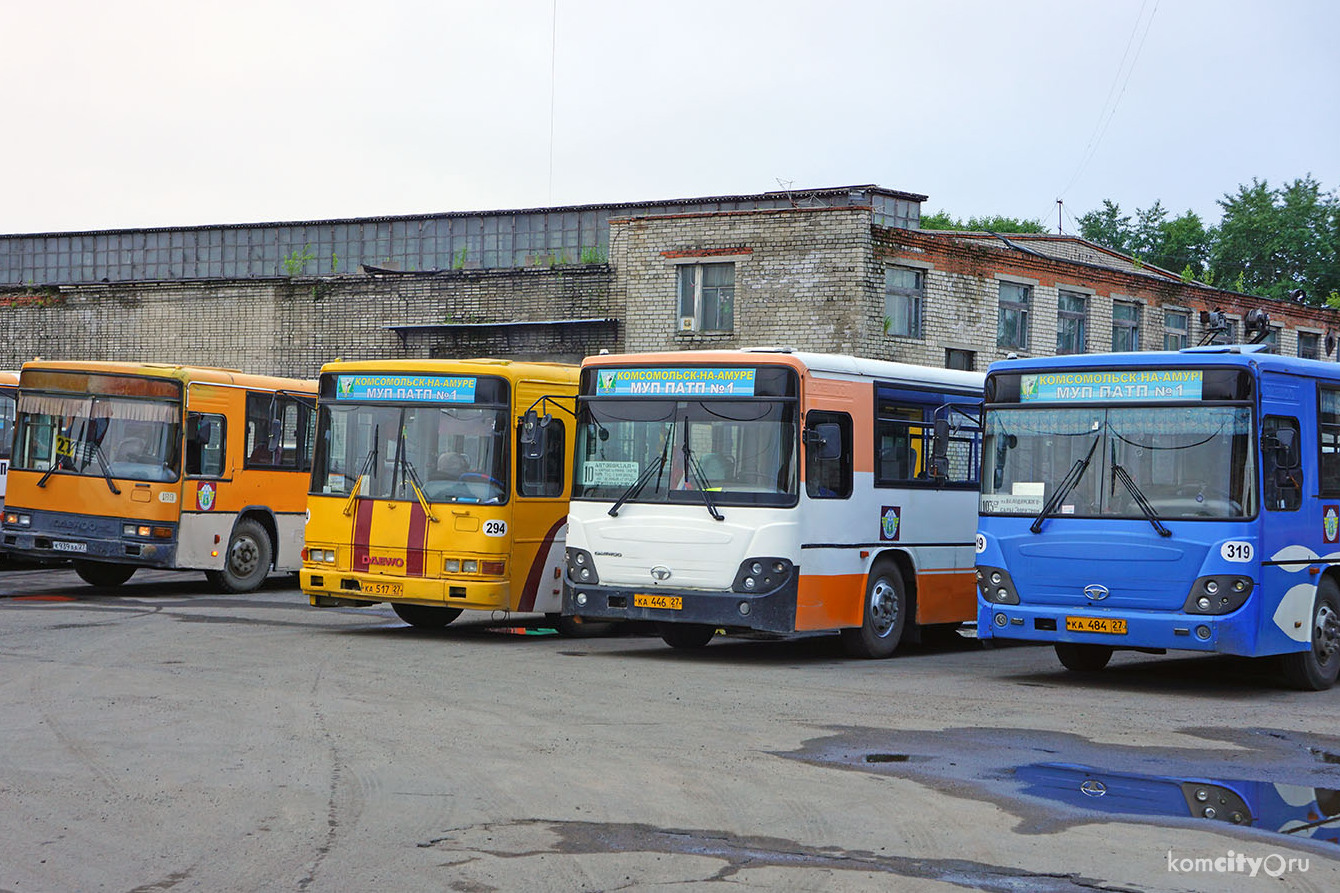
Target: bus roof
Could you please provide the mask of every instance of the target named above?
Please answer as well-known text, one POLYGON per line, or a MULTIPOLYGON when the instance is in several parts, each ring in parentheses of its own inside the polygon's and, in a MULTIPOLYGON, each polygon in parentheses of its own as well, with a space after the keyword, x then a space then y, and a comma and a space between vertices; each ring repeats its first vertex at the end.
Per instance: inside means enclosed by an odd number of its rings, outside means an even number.
POLYGON ((1159 351, 1081 354, 1010 359, 992 362, 987 373, 1092 369, 1143 368, 1226 366, 1253 367, 1265 371, 1340 380, 1340 364, 1325 361, 1281 356, 1265 352, 1265 345, 1215 345, 1185 348, 1178 351, 1159 351))
POLYGON ((224 368, 187 366, 170 364, 109 361, 69 361, 33 360, 23 364, 23 371, 46 371, 168 378, 187 383, 229 384, 267 390, 285 390, 316 394, 316 381, 245 373, 237 370, 224 368))
POLYGON ((740 365, 774 364, 791 366, 799 371, 829 376, 842 376, 924 384, 933 384, 981 392, 984 380, 983 373, 870 359, 838 354, 814 353, 774 348, 747 348, 741 349, 680 351, 599 355, 588 357, 583 361, 582 368, 611 365, 690 365, 713 364, 740 365))
POLYGON ((18 371, 6 370, 0 370, 0 387, 8 387, 12 388, 18 386, 20 380, 18 371))
POLYGON ((575 365, 541 361, 519 361, 489 358, 470 358, 466 359, 391 359, 381 360, 335 361, 324 364, 321 369, 321 375, 340 372, 351 373, 449 374, 471 373, 486 375, 498 375, 512 380, 533 379, 575 383, 579 375, 579 367, 575 365))

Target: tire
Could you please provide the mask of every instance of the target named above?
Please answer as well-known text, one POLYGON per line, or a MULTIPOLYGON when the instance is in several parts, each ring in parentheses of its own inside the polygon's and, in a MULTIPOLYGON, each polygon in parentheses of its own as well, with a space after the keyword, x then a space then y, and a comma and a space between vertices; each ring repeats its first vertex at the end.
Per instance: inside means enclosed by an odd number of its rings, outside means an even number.
POLYGON ((73 561, 75 571, 80 578, 90 585, 99 588, 115 588, 129 580, 136 570, 136 566, 90 561, 73 561))
POLYGON ((456 608, 431 606, 403 603, 393 603, 392 607, 394 611, 401 619, 414 628, 423 629, 441 629, 447 626, 462 613, 462 609, 456 608))
POLYGON ((1327 576, 1319 582, 1312 612, 1311 635, 1311 646, 1308 650, 1281 656, 1281 667, 1283 678, 1291 687, 1307 691, 1322 691, 1331 688, 1340 673, 1340 589, 1333 578, 1327 576))
POLYGON ((254 591, 262 585, 269 573, 273 556, 273 548, 267 531, 256 520, 244 519, 236 524, 231 535, 225 555, 225 565, 222 570, 206 572, 206 576, 215 587, 221 591, 231 593, 242 593, 254 591))
POLYGON ((1107 665, 1113 653, 1112 646, 1071 643, 1056 643, 1054 647, 1057 657, 1065 668, 1073 672, 1086 673, 1094 673, 1103 670, 1107 665))
POLYGON ((873 565, 868 579, 864 601, 862 626, 844 629, 840 633, 843 647, 848 656, 863 659, 883 659, 891 656, 899 646, 906 626, 910 607, 902 574, 892 562, 882 561, 873 565))
POLYGON ((657 630, 664 642, 672 648, 690 650, 704 648, 715 635, 715 627, 709 625, 685 623, 657 623, 657 630))

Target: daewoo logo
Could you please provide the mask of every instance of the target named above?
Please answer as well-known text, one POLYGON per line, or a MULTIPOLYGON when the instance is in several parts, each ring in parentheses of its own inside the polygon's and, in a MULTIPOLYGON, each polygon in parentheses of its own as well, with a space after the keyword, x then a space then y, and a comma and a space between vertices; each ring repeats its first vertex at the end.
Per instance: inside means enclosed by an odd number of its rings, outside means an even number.
POLYGON ((1084 794, 1091 797, 1103 797, 1107 791, 1106 787, 1102 782, 1095 779, 1088 779, 1081 784, 1079 789, 1084 794))
POLYGON ((656 580, 661 581, 667 580, 671 575, 671 571, 669 568, 662 566, 656 566, 651 569, 650 573, 656 580))
POLYGON ((1084 588, 1084 593, 1087 598, 1093 601, 1100 601, 1107 598, 1110 594, 1109 588, 1099 584, 1090 584, 1084 588))
POLYGON ((97 527, 96 522, 86 520, 54 518, 51 521, 52 526, 58 529, 80 531, 95 531, 97 527))
POLYGON ((405 563, 404 558, 384 556, 363 556, 363 564, 371 566, 403 567, 405 563))

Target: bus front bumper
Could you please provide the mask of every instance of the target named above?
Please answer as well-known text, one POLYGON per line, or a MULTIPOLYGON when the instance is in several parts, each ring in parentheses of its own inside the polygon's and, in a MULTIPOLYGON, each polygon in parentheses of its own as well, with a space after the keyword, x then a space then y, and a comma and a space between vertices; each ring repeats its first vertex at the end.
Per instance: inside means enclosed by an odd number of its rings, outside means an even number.
POLYGON ((176 525, 162 522, 88 516, 71 513, 11 508, 11 513, 18 513, 30 518, 28 525, 4 524, 0 545, 6 553, 18 557, 47 561, 68 559, 133 565, 154 568, 173 568, 176 564, 176 525), (161 537, 125 535, 127 525, 138 529, 170 531, 171 535, 161 537))
POLYGON ((506 580, 486 580, 458 577, 434 578, 406 577, 345 571, 331 567, 306 564, 300 572, 300 587, 313 607, 356 607, 385 602, 479 610, 511 611, 511 583, 506 580))
POLYGON ((722 629, 787 634, 795 633, 797 594, 797 578, 793 575, 786 583, 774 590, 759 594, 730 591, 708 591, 650 587, 639 589, 628 587, 580 584, 575 586, 569 578, 564 580, 562 614, 593 621, 645 621, 708 625, 722 629))
POLYGON ((1252 656, 1257 656, 1246 610, 1225 615, 1192 614, 1179 611, 1149 611, 1110 609, 1098 610, 1085 606, 1064 607, 990 604, 978 598, 977 638, 984 641, 994 639, 1053 644, 1060 643, 1105 645, 1118 649, 1181 650, 1252 656), (1075 625, 1088 626, 1105 631, 1080 631, 1066 628, 1069 619, 1075 625))

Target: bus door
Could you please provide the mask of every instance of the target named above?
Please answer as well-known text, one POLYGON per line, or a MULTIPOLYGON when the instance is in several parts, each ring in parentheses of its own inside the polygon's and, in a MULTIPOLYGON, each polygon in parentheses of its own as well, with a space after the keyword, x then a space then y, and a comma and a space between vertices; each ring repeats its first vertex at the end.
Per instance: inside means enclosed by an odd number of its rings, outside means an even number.
POLYGON ((870 493, 870 456, 857 445, 871 430, 870 384, 809 377, 803 381, 803 415, 804 479, 800 494, 800 536, 801 548, 796 615, 796 631, 862 626, 867 561, 859 544, 875 540, 876 517, 873 510, 862 512, 856 481, 863 480, 862 494, 870 493))
POLYGON ((180 510, 177 562, 184 567, 221 570, 225 561, 224 555, 237 513, 227 510, 229 490, 234 478, 234 467, 240 463, 240 430, 229 431, 228 418, 239 392, 234 389, 192 382, 188 385, 186 399, 186 429, 184 434, 183 472, 177 497, 180 510))
MULTIPOLYGON (((561 573, 567 526, 566 521, 570 488, 568 478, 572 464, 572 417, 563 411, 573 409, 575 398, 569 393, 558 397, 558 409, 553 399, 536 406, 535 428, 525 433, 519 417, 513 446, 515 469, 510 534, 512 546, 509 573, 512 584, 512 601, 517 611, 555 613, 561 610, 562 588, 561 573)), ((514 403, 518 416, 542 397, 557 397, 554 383, 541 381, 518 381, 515 386, 514 403)))
POLYGON ((1321 564, 1306 560, 1295 563, 1273 563, 1293 553, 1302 558, 1340 552, 1340 390, 1289 377, 1263 375, 1259 441, 1262 487, 1261 512, 1255 545, 1251 536, 1220 543, 1219 552, 1230 568, 1251 575, 1259 566, 1264 598, 1258 599, 1262 613, 1258 627, 1263 635, 1275 640, 1256 642, 1255 650, 1271 652, 1295 648, 1310 641, 1312 609, 1321 564), (1320 409, 1317 418, 1301 409, 1315 405, 1320 409), (1320 455, 1311 445, 1321 443, 1320 455))

